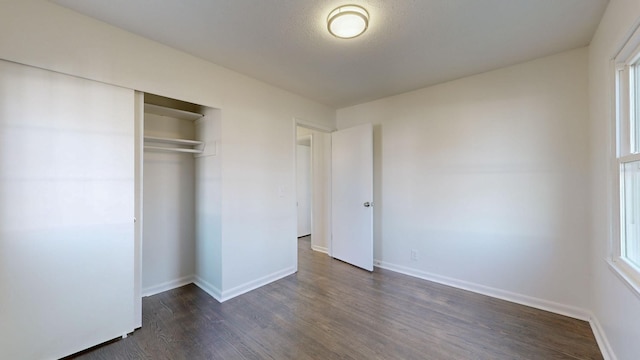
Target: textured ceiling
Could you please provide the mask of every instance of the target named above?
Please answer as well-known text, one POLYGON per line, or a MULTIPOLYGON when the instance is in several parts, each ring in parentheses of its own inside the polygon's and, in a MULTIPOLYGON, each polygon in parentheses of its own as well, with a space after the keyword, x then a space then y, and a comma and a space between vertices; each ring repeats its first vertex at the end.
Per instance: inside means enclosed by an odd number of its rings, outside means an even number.
POLYGON ((337 108, 364 102, 487 71, 575 48, 588 45, 607 4, 606 0, 279 0, 52 0, 54 2, 105 22, 205 59, 217 64, 337 108), (348 3, 359 4, 368 10, 371 16, 368 32, 358 38, 347 40, 336 39, 326 31, 326 17, 333 8, 348 3))

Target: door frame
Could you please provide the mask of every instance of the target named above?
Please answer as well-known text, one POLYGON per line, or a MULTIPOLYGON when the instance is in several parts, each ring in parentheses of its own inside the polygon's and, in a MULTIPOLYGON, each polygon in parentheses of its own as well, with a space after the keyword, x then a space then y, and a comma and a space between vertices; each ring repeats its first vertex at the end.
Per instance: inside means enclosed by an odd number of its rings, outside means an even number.
POLYGON ((142 328, 142 269, 143 225, 143 172, 144 152, 143 148, 144 142, 144 93, 140 91, 135 91, 135 114, 134 118, 135 126, 134 132, 135 140, 135 148, 134 152, 135 156, 134 187, 134 288, 134 319, 135 329, 142 328))
MULTIPOLYGON (((292 163, 294 171, 292 171, 292 184, 297 184, 297 126, 329 134, 337 129, 325 126, 306 121, 295 116, 292 120, 291 133, 291 144, 293 152, 292 163)), ((297 194, 292 198, 291 207, 295 210, 296 222, 296 229, 294 233, 294 237, 296 241, 292 242, 295 259, 295 270, 297 273, 298 267, 298 254, 297 231, 297 194)), ((314 177, 313 162, 315 158, 313 147, 313 137, 312 135, 311 152, 311 167, 312 199, 314 194, 313 188, 314 184, 313 177, 314 177)), ((324 197, 328 207, 327 211, 330 216, 331 210, 331 184, 327 185, 327 192, 324 197)), ((319 215, 313 211, 313 202, 312 200, 311 219, 312 226, 311 230, 313 239, 314 227, 322 223, 315 218, 319 215)), ((325 232, 329 237, 331 233, 331 219, 329 215, 324 224, 325 232)), ((331 257, 331 242, 328 238, 327 252, 331 257)), ((328 176, 330 180, 330 167, 328 176)), ((329 157, 328 162, 332 161, 329 157)))

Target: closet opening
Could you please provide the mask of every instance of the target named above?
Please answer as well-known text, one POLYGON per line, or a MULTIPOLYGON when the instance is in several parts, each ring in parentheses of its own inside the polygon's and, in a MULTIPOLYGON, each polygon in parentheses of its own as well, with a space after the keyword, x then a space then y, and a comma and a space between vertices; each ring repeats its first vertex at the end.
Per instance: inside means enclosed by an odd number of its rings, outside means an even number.
POLYGON ((136 235, 139 240, 138 247, 139 297, 149 296, 188 284, 193 282, 215 297, 215 289, 220 289, 220 147, 220 110, 209 107, 152 94, 138 94, 139 115, 139 154, 137 164, 137 178, 136 235))

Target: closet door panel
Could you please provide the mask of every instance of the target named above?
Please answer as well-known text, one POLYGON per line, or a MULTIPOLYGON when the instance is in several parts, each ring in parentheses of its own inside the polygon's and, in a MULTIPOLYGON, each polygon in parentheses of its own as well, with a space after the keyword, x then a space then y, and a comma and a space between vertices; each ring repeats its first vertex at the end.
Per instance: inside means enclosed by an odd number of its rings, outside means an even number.
POLYGON ((0 61, 0 320, 0 359, 41 359, 62 357, 133 331, 134 247, 133 236, 134 194, 134 92, 130 90, 8 62, 0 61))

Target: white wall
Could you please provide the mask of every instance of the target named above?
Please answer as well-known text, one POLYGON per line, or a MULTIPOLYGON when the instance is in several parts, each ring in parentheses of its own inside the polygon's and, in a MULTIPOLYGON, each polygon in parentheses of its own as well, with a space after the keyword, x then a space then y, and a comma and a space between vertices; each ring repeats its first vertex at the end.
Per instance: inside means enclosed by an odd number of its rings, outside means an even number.
MULTIPOLYGON (((145 150, 143 167, 144 173, 143 197, 144 201, 143 207, 144 211, 143 232, 144 236, 142 252, 142 289, 144 295, 150 295, 166 290, 167 286, 175 286, 185 279, 188 283, 195 273, 195 229, 195 159, 191 153, 164 152, 145 150)), ((146 113, 144 119, 144 136, 181 139, 195 139, 195 125, 193 121, 146 113)))
POLYGON ((313 193, 313 211, 316 216, 314 222, 312 231, 315 235, 312 239, 312 250, 330 253, 331 249, 330 243, 331 237, 331 205, 330 201, 331 195, 331 136, 329 133, 316 131, 313 136, 313 160, 312 169, 314 176, 313 182, 314 186, 313 193))
POLYGON ((0 58, 44 68, 194 103, 221 109, 221 190, 222 264, 221 297, 227 298, 295 271, 296 245, 292 240, 296 233, 294 148, 291 144, 291 135, 294 131, 293 117, 333 129, 335 113, 333 109, 143 38, 128 33, 43 0, 8 0, 0 3, 0 58), (283 189, 283 196, 279 197, 279 189, 283 189))
POLYGON ((196 158, 196 284, 218 298, 222 298, 222 265, 223 261, 222 254, 221 208, 222 204, 221 183, 222 179, 221 168, 221 150, 219 145, 221 141, 221 113, 219 109, 205 108, 203 112, 205 116, 197 122, 197 140, 205 141, 205 150, 201 157, 196 158))
POLYGON ((374 219, 374 255, 378 264, 384 267, 584 318, 587 314, 589 287, 588 205, 588 154, 587 49, 578 49, 526 63, 351 107, 337 110, 337 126, 341 129, 367 122, 374 123, 374 219), (410 260, 411 249, 419 251, 418 261, 410 260))
POLYGON ((640 17, 640 3, 636 0, 612 0, 609 5, 589 48, 589 83, 591 166, 591 221, 590 232, 592 243, 592 308, 608 341, 608 346, 618 359, 625 360, 637 359, 640 353, 640 300, 607 266, 606 259, 610 257, 609 246, 612 240, 610 230, 614 225, 611 220, 611 197, 614 196, 611 166, 613 158, 612 150, 612 136, 613 122, 611 110, 613 96, 612 69, 609 62, 623 44, 626 37, 640 17))

